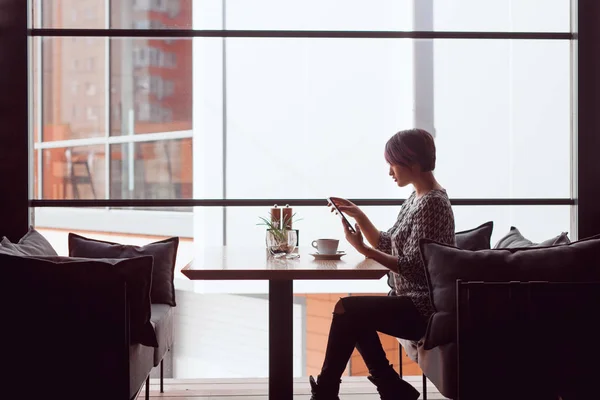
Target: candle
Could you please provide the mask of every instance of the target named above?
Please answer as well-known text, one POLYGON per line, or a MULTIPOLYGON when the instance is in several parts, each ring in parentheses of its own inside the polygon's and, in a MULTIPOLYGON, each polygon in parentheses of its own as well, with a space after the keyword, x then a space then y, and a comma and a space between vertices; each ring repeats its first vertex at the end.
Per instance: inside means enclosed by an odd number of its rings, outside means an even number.
POLYGON ((287 206, 283 209, 283 220, 284 228, 287 229, 292 229, 292 208, 289 207, 289 205, 285 205, 287 206))
POLYGON ((272 207, 270 212, 271 216, 271 224, 272 224, 274 228, 280 228, 281 226, 281 209, 279 209, 276 203, 273 208, 272 207))

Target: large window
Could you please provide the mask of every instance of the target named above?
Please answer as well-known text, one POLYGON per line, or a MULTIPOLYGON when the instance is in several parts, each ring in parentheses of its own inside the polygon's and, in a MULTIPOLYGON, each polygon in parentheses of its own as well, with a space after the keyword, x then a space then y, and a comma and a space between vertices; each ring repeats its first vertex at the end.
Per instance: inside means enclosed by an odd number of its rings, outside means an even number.
MULTIPOLYGON (((574 77, 570 0, 435 1, 431 0, 313 0, 293 3, 271 0, 34 0, 31 66, 33 91, 32 166, 36 226, 47 235, 62 255, 67 252, 66 234, 71 231, 101 239, 143 244, 172 234, 183 238, 178 257, 178 271, 207 245, 264 246, 265 228, 256 225, 275 201, 289 203, 298 214, 301 247, 322 236, 344 238, 338 220, 330 215, 324 199, 331 195, 365 200, 364 209, 379 229, 387 229, 394 223, 401 199, 409 197, 411 188, 398 189, 390 179, 383 155, 384 142, 398 130, 418 126, 433 132, 438 150, 436 175, 454 202, 457 232, 494 220, 492 245, 515 225, 529 239, 540 242, 566 231, 576 238, 572 223, 573 190, 572 129, 574 77), (250 200, 265 200, 257 206, 248 206, 250 200), (217 200, 208 208, 205 200, 217 200)), ((172 377, 266 376, 267 282, 190 282, 178 273, 175 283, 182 300, 178 313, 177 341, 170 373, 172 377), (192 308, 205 320, 192 318, 192 308)), ((347 293, 386 293, 384 282, 301 282, 296 285, 295 375, 314 374, 324 349, 323 338, 333 300, 347 293)))
MULTIPOLYGON (((37 199, 140 199, 147 198, 182 199, 191 198, 193 185, 192 172, 192 41, 152 38, 118 38, 88 37, 84 35, 64 37, 35 37, 33 51, 33 65, 35 100, 34 147, 36 151, 37 199)), ((112 26, 134 26, 157 23, 161 26, 191 26, 191 1, 157 2, 122 1, 109 3, 102 1, 46 1, 36 3, 34 16, 36 25, 58 28, 108 28, 112 26)))

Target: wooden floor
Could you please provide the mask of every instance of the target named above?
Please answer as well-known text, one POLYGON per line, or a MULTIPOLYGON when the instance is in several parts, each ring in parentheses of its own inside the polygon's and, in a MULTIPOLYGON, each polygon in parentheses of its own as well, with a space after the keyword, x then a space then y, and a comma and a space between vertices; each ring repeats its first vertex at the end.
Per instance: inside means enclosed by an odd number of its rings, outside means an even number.
MULTIPOLYGON (((266 378, 245 379, 164 379, 164 393, 159 393, 159 379, 150 379, 150 399, 179 400, 267 400, 268 387, 266 378)), ((374 387, 365 377, 344 377, 340 392, 340 400, 378 400, 379 396, 374 387)), ((310 396, 310 390, 307 378, 294 378, 294 400, 308 400, 310 396)), ((427 387, 427 400, 433 400, 445 399, 429 381, 427 387)), ((420 391, 422 391, 422 376, 408 376, 404 378, 420 391)), ((145 388, 143 388, 137 400, 144 400, 145 388)))

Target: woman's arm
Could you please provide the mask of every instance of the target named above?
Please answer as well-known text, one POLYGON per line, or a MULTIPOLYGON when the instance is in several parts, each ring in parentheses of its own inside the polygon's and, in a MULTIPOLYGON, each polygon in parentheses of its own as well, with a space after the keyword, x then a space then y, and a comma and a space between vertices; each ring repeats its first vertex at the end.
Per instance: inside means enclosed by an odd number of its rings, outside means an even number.
POLYGON ((379 245, 380 237, 380 232, 373 224, 365 214, 361 212, 361 215, 355 218, 362 231, 364 236, 371 245, 371 246, 376 247, 379 245))
MULTIPOLYGON (((420 260, 419 240, 424 238, 431 239, 444 243, 451 243, 454 239, 454 228, 452 211, 450 205, 438 198, 426 198, 415 214, 411 232, 405 243, 397 243, 398 250, 402 252, 396 256, 389 255, 386 247, 379 247, 384 251, 369 247, 363 242, 359 231, 357 236, 346 231, 346 237, 361 254, 373 259, 392 271, 415 281, 422 279, 422 268, 420 260)), ((390 240, 386 232, 381 232, 381 245, 390 240)))
MULTIPOLYGON (((362 230, 358 222, 355 226, 357 232, 351 233, 346 224, 342 222, 346 238, 351 245, 360 253, 366 257, 372 258, 392 271, 397 272, 399 268, 398 265, 398 257, 372 247, 367 246, 363 240, 362 230)), ((390 242, 389 234, 382 232, 381 238, 385 242, 386 240, 390 242)))
POLYGON ((454 243, 454 219, 452 210, 449 200, 441 197, 430 196, 422 200, 415 212, 412 219, 411 231, 407 239, 401 243, 395 244, 398 248, 397 266, 395 272, 403 276, 406 280, 426 285, 424 270, 420 250, 420 239, 427 239, 433 240, 443 243, 454 243))
POLYGON ((383 252, 371 247, 365 246, 358 250, 358 251, 366 257, 373 259, 392 271, 393 272, 398 273, 398 269, 399 263, 398 257, 383 252))

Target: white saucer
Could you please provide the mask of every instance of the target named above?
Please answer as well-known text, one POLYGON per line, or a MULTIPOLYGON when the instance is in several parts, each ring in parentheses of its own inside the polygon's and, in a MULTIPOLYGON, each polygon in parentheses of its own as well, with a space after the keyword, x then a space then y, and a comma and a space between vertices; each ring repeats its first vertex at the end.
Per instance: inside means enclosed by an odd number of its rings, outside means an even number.
POLYGON ((339 251, 335 254, 321 254, 317 252, 316 253, 312 253, 309 255, 311 255, 317 260, 340 260, 342 256, 346 255, 345 251, 339 251))

